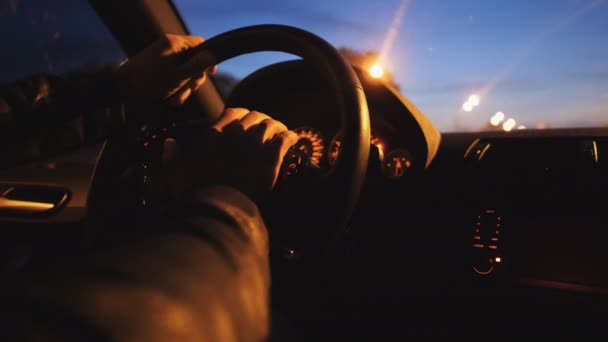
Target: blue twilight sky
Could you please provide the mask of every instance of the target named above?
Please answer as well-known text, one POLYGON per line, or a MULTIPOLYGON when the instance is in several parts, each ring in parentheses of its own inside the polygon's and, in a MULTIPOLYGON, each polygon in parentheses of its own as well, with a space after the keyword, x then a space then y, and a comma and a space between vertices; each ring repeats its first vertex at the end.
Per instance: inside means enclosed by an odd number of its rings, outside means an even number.
MULTIPOLYGON (((382 50, 389 29, 403 6, 403 16, 384 63, 392 72, 403 93, 443 131, 480 130, 495 112, 501 111, 530 128, 544 123, 551 127, 567 127, 608 125, 608 1, 602 0, 304 0, 176 0, 176 4, 192 33, 208 37, 245 25, 272 23, 286 24, 304 28, 321 36, 337 47, 347 47, 360 50, 382 50), (481 95, 481 103, 470 113, 460 108, 472 93, 481 95)), ((260 67, 290 56, 273 53, 261 53, 235 59, 222 64, 221 69, 240 78, 260 67)))

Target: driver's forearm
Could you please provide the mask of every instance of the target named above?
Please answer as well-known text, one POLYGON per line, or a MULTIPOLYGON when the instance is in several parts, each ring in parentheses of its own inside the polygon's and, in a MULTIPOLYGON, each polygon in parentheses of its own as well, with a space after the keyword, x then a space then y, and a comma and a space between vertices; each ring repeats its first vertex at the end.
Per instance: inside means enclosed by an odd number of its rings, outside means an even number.
POLYGON ((190 209, 197 209, 184 218, 172 220, 163 229, 144 235, 136 241, 96 256, 82 263, 25 279, 12 308, 13 318, 26 325, 16 328, 18 333, 37 331, 49 332, 63 339, 75 333, 79 338, 106 336, 114 340, 169 341, 257 341, 266 338, 269 328, 269 274, 267 233, 256 206, 242 194, 230 188, 215 188, 199 192, 190 209), (62 331, 63 325, 72 326, 72 330, 62 331))

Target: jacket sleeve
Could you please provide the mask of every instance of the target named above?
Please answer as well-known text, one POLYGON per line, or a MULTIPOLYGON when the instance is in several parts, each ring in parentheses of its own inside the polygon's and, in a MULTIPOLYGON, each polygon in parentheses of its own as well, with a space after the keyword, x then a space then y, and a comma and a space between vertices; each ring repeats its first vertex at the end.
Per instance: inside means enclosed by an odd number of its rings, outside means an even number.
POLYGON ((3 308, 12 314, 9 327, 11 340, 50 340, 173 341, 263 341, 269 333, 269 269, 267 232, 256 205, 240 192, 228 187, 212 187, 199 191, 183 208, 185 215, 170 219, 127 243, 73 263, 26 276, 15 283, 15 287, 6 293, 11 296, 10 305, 3 308))

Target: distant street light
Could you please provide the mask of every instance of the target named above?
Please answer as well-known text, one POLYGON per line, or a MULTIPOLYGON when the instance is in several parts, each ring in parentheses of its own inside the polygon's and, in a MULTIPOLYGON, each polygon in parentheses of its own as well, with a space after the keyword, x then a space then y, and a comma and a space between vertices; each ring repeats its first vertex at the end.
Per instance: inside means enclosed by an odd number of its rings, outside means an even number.
POLYGON ((369 70, 370 76, 374 78, 380 78, 384 75, 384 71, 382 67, 378 64, 375 64, 371 66, 369 70))
POLYGON ((512 118, 510 118, 506 120, 503 125, 503 130, 507 131, 508 132, 512 130, 516 125, 516 121, 512 118))
POLYGON ((504 119, 504 113, 500 112, 496 112, 494 116, 492 116, 490 120, 490 124, 493 126, 499 126, 500 124, 504 119))
POLYGON ((479 105, 480 103, 480 97, 478 95, 474 94, 468 98, 468 102, 474 107, 479 105))
POLYGON ((480 98, 478 95, 474 94, 470 95, 467 101, 463 103, 462 108, 465 112, 471 112, 474 108, 474 107, 478 106, 480 102, 480 98))

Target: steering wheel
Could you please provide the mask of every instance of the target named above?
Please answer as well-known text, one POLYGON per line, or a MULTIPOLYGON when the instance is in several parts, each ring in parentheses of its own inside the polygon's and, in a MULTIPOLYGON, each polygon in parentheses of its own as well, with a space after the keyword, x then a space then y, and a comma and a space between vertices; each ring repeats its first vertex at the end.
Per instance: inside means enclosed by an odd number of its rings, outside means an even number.
MULTIPOLYGON (((207 40, 195 49, 211 51, 216 58, 217 64, 234 57, 250 53, 265 51, 276 51, 289 53, 301 57, 315 69, 327 83, 336 98, 339 108, 342 136, 342 143, 339 157, 329 172, 323 177, 324 199, 313 212, 317 212, 319 217, 314 220, 300 219, 311 215, 309 211, 294 219, 292 223, 307 222, 303 230, 308 232, 303 235, 308 240, 318 239, 315 234, 327 234, 323 240, 330 241, 344 231, 358 200, 364 181, 370 151, 370 124, 367 104, 362 86, 351 66, 336 49, 327 42, 314 34, 294 27, 279 25, 257 25, 229 31, 207 40)), ((137 150, 144 140, 149 139, 151 132, 133 127, 125 127, 121 134, 114 135, 106 141, 98 159, 89 194, 88 211, 88 219, 108 222, 104 219, 114 216, 122 218, 131 210, 114 211, 104 206, 116 206, 117 201, 127 197, 118 195, 117 188, 124 189, 124 185, 120 185, 117 180, 124 176, 128 168, 145 153, 137 150)), ((278 201, 289 206, 289 201, 278 201)), ((306 188, 305 184, 297 189, 306 188)), ((280 212, 285 212, 285 205, 280 212)), ((290 230, 285 226, 282 230, 290 230)))

